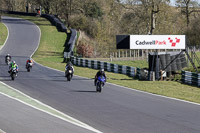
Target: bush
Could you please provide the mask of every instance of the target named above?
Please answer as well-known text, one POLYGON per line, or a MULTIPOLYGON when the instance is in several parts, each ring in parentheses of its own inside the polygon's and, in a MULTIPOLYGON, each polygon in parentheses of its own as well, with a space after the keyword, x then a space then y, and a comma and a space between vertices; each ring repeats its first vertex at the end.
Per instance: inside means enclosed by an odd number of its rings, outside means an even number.
POLYGON ((77 47, 77 52, 76 50, 77 54, 78 54, 82 56, 82 57, 86 57, 89 58, 93 57, 94 53, 94 48, 90 45, 85 42, 81 41, 80 41, 78 46, 77 47))
POLYGON ((82 15, 77 15, 79 16, 73 16, 75 17, 71 18, 69 23, 70 23, 73 28, 79 30, 77 29, 83 30, 87 29, 88 25, 88 21, 87 17, 82 15))

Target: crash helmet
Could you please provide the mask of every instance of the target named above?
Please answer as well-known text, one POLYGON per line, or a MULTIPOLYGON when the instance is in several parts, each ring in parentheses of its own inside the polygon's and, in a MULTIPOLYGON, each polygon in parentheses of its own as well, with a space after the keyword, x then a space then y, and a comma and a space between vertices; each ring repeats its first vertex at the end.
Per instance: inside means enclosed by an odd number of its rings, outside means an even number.
POLYGON ((16 64, 15 60, 14 62, 13 60, 13 64, 16 64))
POLYGON ((100 68, 100 73, 103 73, 104 71, 103 67, 101 70, 100 68))
POLYGON ((73 65, 72 64, 71 61, 68 61, 67 64, 69 66, 73 65))

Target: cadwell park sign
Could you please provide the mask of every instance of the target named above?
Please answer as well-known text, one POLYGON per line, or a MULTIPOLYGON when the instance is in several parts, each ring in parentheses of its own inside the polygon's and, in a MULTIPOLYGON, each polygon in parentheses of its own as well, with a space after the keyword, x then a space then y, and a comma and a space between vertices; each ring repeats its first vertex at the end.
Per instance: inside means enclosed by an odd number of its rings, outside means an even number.
POLYGON ((186 45, 186 42, 185 35, 117 35, 116 37, 117 45, 117 49, 185 49, 186 45))

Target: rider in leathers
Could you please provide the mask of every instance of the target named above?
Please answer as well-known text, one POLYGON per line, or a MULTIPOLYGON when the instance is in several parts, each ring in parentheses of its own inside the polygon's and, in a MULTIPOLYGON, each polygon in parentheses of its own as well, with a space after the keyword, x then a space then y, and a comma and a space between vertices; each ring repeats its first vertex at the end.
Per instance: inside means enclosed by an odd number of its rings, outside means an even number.
POLYGON ((94 84, 96 87, 97 78, 100 76, 104 76, 105 78, 106 79, 107 79, 106 75, 104 71, 104 69, 100 69, 96 74, 95 77, 94 84))
MULTIPOLYGON (((65 74, 67 70, 70 69, 72 70, 72 76, 73 78, 74 69, 73 65, 70 61, 68 62, 67 63, 65 67, 65 74)), ((65 75, 66 77, 66 74, 65 75)))

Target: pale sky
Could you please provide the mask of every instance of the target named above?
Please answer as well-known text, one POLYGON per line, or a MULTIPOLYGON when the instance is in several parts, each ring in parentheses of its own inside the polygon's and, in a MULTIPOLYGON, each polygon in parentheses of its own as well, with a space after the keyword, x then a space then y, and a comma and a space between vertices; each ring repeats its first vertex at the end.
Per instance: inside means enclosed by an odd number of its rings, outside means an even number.
MULTIPOLYGON (((170 0, 170 4, 173 5, 175 5, 175 1, 177 0, 170 0)), ((200 4, 200 0, 195 0, 196 2, 200 4)))
POLYGON ((175 1, 177 0, 170 0, 170 4, 173 5, 175 5, 175 1))

